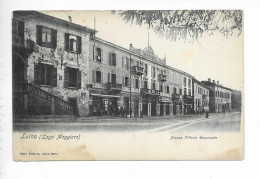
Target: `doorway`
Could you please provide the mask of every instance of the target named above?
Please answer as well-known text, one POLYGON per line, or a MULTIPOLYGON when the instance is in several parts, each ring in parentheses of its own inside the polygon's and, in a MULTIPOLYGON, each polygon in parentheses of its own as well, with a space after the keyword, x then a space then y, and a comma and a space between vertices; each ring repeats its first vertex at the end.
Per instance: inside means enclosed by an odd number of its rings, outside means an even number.
POLYGON ((79 115, 78 107, 76 106, 78 106, 77 103, 77 98, 75 97, 71 98, 68 98, 69 105, 70 103, 73 109, 73 114, 77 116, 78 115, 79 115))

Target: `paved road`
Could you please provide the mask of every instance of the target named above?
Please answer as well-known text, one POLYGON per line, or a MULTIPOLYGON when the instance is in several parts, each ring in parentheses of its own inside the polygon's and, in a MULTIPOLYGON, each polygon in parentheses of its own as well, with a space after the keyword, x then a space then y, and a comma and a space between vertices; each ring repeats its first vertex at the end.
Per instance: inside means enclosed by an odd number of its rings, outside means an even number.
POLYGON ((31 131, 57 131, 55 132, 64 131, 101 132, 166 132, 170 133, 179 132, 183 132, 214 131, 226 131, 239 132, 240 128, 240 119, 241 113, 226 113, 225 115, 221 113, 211 114, 209 118, 207 118, 203 115, 180 116, 144 118, 110 118, 112 119, 106 118, 80 119, 80 120, 75 119, 71 119, 63 122, 50 122, 52 121, 44 122, 16 123, 14 125, 14 131, 26 132, 31 131), (72 121, 74 122, 67 122, 72 121))

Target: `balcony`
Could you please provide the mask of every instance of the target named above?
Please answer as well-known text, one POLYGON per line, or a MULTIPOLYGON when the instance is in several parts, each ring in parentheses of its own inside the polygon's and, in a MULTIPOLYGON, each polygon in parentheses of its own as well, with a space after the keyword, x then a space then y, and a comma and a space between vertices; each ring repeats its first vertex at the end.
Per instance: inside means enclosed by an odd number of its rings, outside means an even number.
POLYGON ((143 75, 143 69, 145 68, 138 66, 132 66, 132 73, 138 75, 143 75))
POLYGON ((22 37, 17 35, 13 35, 12 38, 12 43, 14 47, 21 48, 27 51, 28 52, 33 52, 35 48, 35 42, 29 39, 28 38, 25 42, 25 39, 22 37))
POLYGON ((164 74, 159 74, 159 80, 163 82, 167 81, 167 78, 166 80, 167 76, 164 74))
POLYGON ((141 94, 145 96, 148 95, 152 95, 159 96, 160 95, 160 91, 151 89, 142 88, 141 90, 141 94))
POLYGON ((173 100, 177 100, 183 97, 179 94, 172 94, 172 96, 173 100))
POLYGON ((107 83, 107 89, 111 91, 118 92, 122 91, 122 84, 112 83, 107 83))

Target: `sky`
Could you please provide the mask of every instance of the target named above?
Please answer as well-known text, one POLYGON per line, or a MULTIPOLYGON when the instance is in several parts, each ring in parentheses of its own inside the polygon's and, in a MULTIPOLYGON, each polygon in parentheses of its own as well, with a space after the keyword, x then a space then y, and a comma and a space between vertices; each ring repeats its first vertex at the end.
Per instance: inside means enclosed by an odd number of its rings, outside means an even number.
POLYGON ((164 37, 160 37, 146 26, 138 26, 135 24, 125 23, 120 16, 116 12, 114 15, 109 11, 40 11, 46 14, 69 21, 68 15, 72 17, 72 22, 78 24, 92 28, 94 28, 94 17, 96 17, 96 29, 98 32, 96 36, 103 39, 128 49, 130 44, 132 43, 134 47, 142 49, 148 46, 148 31, 149 33, 149 44, 160 58, 164 58, 166 55, 166 63, 168 65, 186 72, 192 75, 200 81, 209 79, 217 81, 224 86, 238 90, 243 90, 243 80, 244 76, 243 74, 244 54, 243 33, 239 36, 234 36, 227 38, 217 32, 210 36, 207 34, 203 34, 203 36, 196 41, 191 43, 180 40, 178 41, 173 41, 169 40, 164 37))

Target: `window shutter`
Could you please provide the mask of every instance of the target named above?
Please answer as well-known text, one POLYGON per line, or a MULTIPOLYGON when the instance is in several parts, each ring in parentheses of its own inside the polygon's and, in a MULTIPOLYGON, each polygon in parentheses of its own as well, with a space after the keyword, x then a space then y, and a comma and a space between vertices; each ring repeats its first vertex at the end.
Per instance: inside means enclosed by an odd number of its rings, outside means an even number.
POLYGON ((124 65, 124 57, 122 57, 122 68, 126 67, 124 65))
POLYGON ((95 74, 95 70, 93 70, 92 73, 93 82, 95 83, 96 81, 95 74))
POLYGON ((103 83, 103 72, 101 70, 101 83, 103 83))
POLYGON ((101 47, 101 62, 103 62, 103 49, 101 47))
POLYGON ((79 69, 77 72, 77 88, 80 89, 81 89, 81 72, 79 69))
POLYGON ((37 28, 36 37, 37 35, 36 39, 36 43, 41 46, 42 44, 42 26, 37 25, 37 28))
POLYGON ((69 34, 67 33, 66 32, 64 38, 65 46, 64 47, 66 51, 69 51, 69 34))
POLYGON ((97 61, 97 47, 93 46, 93 55, 94 53, 93 57, 93 61, 97 61))
POLYGON ((35 85, 39 85, 40 83, 40 65, 35 63, 34 66, 34 83, 35 85))
POLYGON ((18 21, 18 32, 20 37, 24 37, 24 22, 22 21, 18 21))
POLYGON ((52 68, 52 85, 53 87, 57 87, 57 68, 53 67, 52 68))
POLYGON ((82 49, 82 38, 79 36, 77 36, 77 52, 80 53, 81 53, 82 49))
POLYGON ((69 86, 69 70, 66 66, 64 69, 64 88, 70 87, 69 86))
POLYGON ((110 83, 110 73, 108 73, 108 83, 110 83))
POLYGON ((116 53, 114 53, 114 59, 113 63, 116 64, 113 66, 117 66, 117 60, 116 53))
POLYGON ((109 64, 111 67, 112 63, 112 53, 110 51, 109 56, 109 64))
POLYGON ((52 29, 52 46, 55 50, 57 46, 57 30, 52 29))

